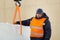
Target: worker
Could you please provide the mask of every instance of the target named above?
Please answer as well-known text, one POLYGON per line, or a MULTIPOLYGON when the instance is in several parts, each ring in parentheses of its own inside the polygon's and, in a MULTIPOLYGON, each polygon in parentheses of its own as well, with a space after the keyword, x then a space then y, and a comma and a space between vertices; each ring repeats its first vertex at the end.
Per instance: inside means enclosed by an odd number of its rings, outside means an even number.
POLYGON ((18 5, 20 8, 21 4, 20 1, 22 0, 13 0, 15 1, 15 5, 18 5))
MULTIPOLYGON (((49 17, 47 16, 45 12, 42 12, 44 11, 40 8, 39 8, 36 13, 35 17, 29 18, 31 19, 24 20, 22 21, 22 25, 26 26, 30 26, 31 30, 30 39, 33 40, 50 40, 51 34, 51 25, 49 19, 49 17)), ((14 24, 19 24, 20 26, 20 22, 18 21, 14 24)))

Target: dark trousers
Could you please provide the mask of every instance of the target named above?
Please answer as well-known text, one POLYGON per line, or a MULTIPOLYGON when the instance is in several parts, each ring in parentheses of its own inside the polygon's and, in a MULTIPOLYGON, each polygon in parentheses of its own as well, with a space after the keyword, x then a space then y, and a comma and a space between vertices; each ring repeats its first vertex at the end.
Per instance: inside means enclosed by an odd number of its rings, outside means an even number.
POLYGON ((43 38, 36 38, 30 37, 30 40, 43 40, 43 38))

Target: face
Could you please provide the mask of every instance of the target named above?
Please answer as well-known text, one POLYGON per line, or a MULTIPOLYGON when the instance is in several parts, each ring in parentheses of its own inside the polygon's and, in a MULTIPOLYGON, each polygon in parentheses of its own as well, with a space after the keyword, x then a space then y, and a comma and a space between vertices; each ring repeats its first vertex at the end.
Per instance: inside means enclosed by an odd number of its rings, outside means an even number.
POLYGON ((42 17, 42 14, 36 14, 37 19, 38 18, 42 17))

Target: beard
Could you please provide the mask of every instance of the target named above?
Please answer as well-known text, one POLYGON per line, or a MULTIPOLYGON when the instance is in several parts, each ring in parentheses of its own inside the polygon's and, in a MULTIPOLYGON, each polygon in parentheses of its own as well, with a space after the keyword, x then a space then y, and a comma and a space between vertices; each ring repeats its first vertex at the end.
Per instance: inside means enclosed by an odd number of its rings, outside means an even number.
POLYGON ((34 17, 37 19, 41 19, 43 17, 37 17, 37 15, 34 17))

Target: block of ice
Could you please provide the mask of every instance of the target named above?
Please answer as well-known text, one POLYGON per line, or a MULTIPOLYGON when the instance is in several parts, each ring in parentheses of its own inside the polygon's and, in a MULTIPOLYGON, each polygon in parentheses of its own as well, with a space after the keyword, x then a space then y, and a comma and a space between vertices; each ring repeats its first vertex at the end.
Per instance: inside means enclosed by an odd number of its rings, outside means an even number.
POLYGON ((14 25, 7 23, 0 23, 0 40, 30 40, 30 27, 26 26, 22 26, 22 35, 20 35, 20 25, 14 25))

